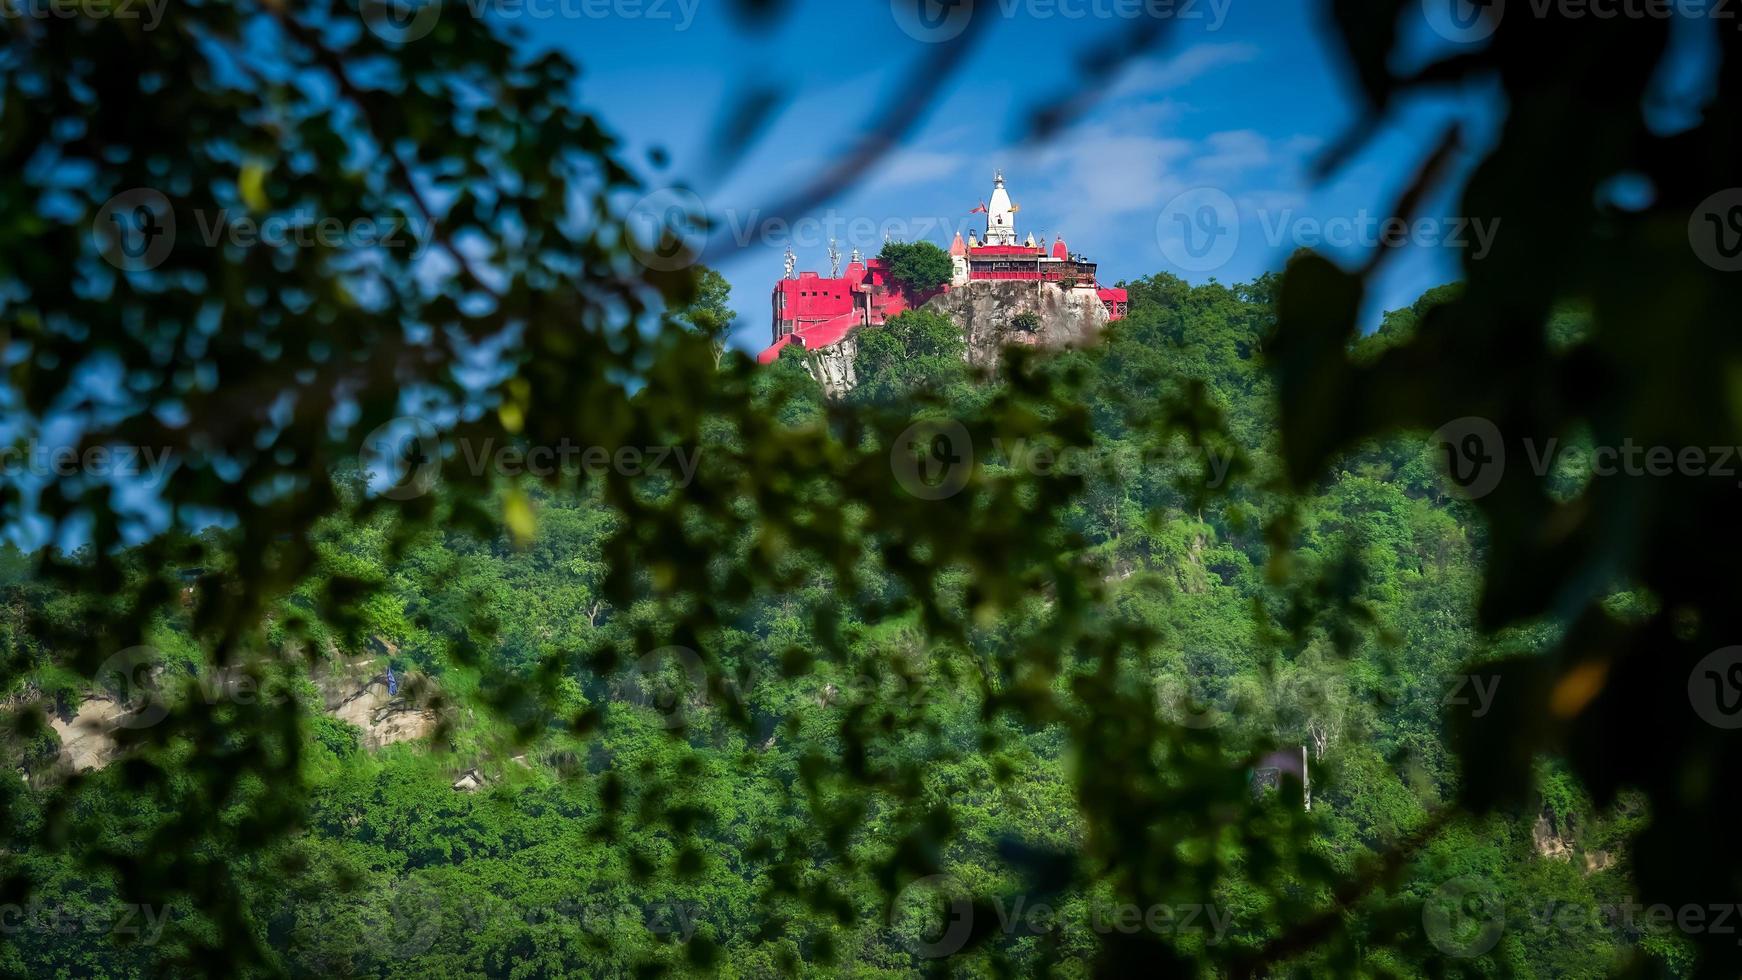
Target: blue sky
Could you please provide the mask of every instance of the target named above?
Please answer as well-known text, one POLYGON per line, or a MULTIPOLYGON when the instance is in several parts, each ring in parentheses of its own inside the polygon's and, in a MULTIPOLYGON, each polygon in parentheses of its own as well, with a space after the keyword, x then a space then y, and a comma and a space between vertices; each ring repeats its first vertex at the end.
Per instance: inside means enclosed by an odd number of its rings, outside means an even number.
MULTIPOLYGON (((805 183, 864 131, 884 95, 919 68, 932 46, 903 33, 893 5, 915 1, 797 2, 772 29, 746 29, 721 0, 628 0, 589 6, 585 0, 529 0, 518 19, 533 46, 559 46, 583 64, 582 100, 622 136, 653 187, 681 181, 697 189, 730 249, 717 266, 734 285, 734 346, 756 350, 769 341, 768 291, 781 272, 783 249, 792 243, 801 268, 827 272, 827 236, 875 253, 885 232, 946 244, 955 230, 982 224, 967 212, 990 193, 993 169, 1002 167, 1020 211, 1019 230, 1063 235, 1072 249, 1099 261, 1104 283, 1167 270, 1195 282, 1249 280, 1322 232, 1349 246, 1324 248, 1353 264, 1366 250, 1346 236, 1379 219, 1450 117, 1471 122, 1471 151, 1480 150, 1498 115, 1492 95, 1477 89, 1406 105, 1390 127, 1342 172, 1316 186, 1307 171, 1314 155, 1355 117, 1354 91, 1312 10, 1290 0, 1198 0, 1179 17, 1165 45, 1124 68, 1090 110, 1046 146, 1021 145, 1021 127, 1029 111, 1075 90, 1079 57, 1136 26, 1130 17, 1102 16, 1126 0, 978 0, 973 16, 991 18, 962 66, 946 79, 910 138, 858 183, 787 229, 764 221, 777 197, 805 183), (709 143, 718 117, 746 87, 771 87, 786 100, 775 121, 731 177, 709 173, 709 143), (1205 187, 1226 194, 1222 223, 1240 228, 1236 247, 1181 265, 1177 212, 1195 213, 1205 187), (663 171, 647 164, 646 150, 658 145, 671 155, 663 171)), ((1400 252, 1377 285, 1367 320, 1459 275, 1456 251, 1431 240, 1459 233, 1475 242, 1481 227, 1446 220, 1400 252)), ((1458 219, 1455 195, 1444 195, 1422 212, 1429 218, 1458 219)), ((1446 46, 1423 23, 1412 41, 1420 57, 1446 46)))

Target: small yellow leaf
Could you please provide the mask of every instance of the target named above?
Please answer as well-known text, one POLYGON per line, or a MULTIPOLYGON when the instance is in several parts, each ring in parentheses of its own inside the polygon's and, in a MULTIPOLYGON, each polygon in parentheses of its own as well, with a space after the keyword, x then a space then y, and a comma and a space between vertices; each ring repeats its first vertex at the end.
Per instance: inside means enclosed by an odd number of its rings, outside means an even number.
POLYGON ((504 522, 515 547, 524 547, 531 542, 536 530, 535 516, 530 502, 522 491, 516 489, 508 492, 504 501, 504 522))
POLYGON ((265 168, 257 162, 248 162, 242 167, 238 179, 238 191, 243 201, 253 211, 265 211, 268 207, 268 201, 264 190, 265 168))
POLYGON ((498 410, 499 419, 504 429, 511 434, 516 434, 521 431, 524 423, 524 413, 519 404, 512 402, 503 402, 498 410))
POLYGON ((1551 714, 1560 719, 1570 719, 1577 716, 1602 689, 1605 683, 1609 665, 1607 661, 1591 661, 1574 666, 1556 684, 1551 694, 1550 705, 1551 714))

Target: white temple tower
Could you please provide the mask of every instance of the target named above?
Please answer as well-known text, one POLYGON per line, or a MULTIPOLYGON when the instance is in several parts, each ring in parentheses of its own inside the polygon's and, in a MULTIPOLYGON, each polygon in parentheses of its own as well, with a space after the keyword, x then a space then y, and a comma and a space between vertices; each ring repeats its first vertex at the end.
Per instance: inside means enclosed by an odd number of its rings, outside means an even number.
POLYGON ((1001 245, 1014 246, 1018 243, 1014 221, 1014 213, 1019 209, 1013 205, 1005 188, 1002 170, 995 172, 995 186, 988 207, 985 245, 1001 245))
POLYGON ((952 264, 952 286, 958 286, 965 285, 969 280, 969 265, 967 255, 967 246, 959 229, 949 251, 952 264))

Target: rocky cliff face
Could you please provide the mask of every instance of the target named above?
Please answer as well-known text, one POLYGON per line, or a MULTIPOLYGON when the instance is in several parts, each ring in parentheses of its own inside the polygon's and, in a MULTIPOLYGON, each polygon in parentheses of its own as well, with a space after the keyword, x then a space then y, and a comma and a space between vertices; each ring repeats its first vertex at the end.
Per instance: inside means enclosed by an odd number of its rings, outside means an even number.
MULTIPOLYGON (((1015 345, 1055 348, 1091 342, 1108 323, 1106 310, 1093 288, 1064 289, 1052 283, 985 281, 969 282, 928 299, 920 308, 949 316, 964 333, 969 363, 984 367, 994 366, 1003 347, 1015 345)), ((836 344, 805 353, 807 367, 828 397, 838 397, 856 386, 855 362, 858 329, 836 344)))
MULTIPOLYGON (((335 660, 314 671, 311 676, 327 713, 361 729, 361 746, 371 751, 390 744, 424 738, 438 730, 441 715, 410 692, 432 682, 407 675, 398 695, 390 695, 382 676, 379 656, 370 656, 347 660, 335 660)), ((136 705, 129 707, 104 694, 94 694, 79 704, 69 718, 50 711, 49 723, 61 742, 59 762, 67 772, 104 768, 121 756, 121 748, 115 733, 122 728, 136 728, 151 725, 162 716, 136 705)))
MULTIPOLYGON (((403 693, 398 696, 389 694, 386 682, 380 675, 380 661, 374 657, 364 657, 353 661, 331 664, 313 678, 329 714, 360 729, 362 747, 371 751, 392 743, 421 739, 434 732, 441 721, 437 712, 403 693)), ((405 692, 415 685, 409 676, 403 680, 401 691, 405 692)))
POLYGON ((948 315, 964 331, 970 364, 989 367, 996 363, 1000 348, 1016 344, 1054 348, 1091 342, 1107 324, 1107 312, 1092 288, 1064 289, 1052 283, 973 281, 927 301, 923 308, 948 315), (1024 313, 1034 314, 1034 329, 1024 329, 1019 317, 1024 313))
POLYGON ((850 334, 838 343, 823 349, 806 353, 807 367, 829 398, 835 398, 852 389, 857 384, 854 366, 857 350, 857 339, 850 334))

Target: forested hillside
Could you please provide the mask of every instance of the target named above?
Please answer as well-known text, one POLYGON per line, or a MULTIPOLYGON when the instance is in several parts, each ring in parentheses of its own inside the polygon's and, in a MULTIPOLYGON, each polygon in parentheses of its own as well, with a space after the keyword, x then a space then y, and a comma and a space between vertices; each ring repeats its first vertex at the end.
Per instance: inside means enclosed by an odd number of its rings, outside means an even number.
MULTIPOLYGON (((970 374, 952 323, 922 310, 860 335, 856 389, 843 404, 823 399, 796 349, 745 379, 766 423, 836 461, 863 449, 867 478, 903 482, 911 537, 838 556, 817 551, 865 518, 826 481, 790 472, 788 522, 739 534, 710 534, 710 500, 668 552, 672 567, 614 562, 621 540, 666 532, 652 508, 731 481, 726 469, 757 458, 757 434, 721 421, 655 465, 627 497, 578 480, 565 488, 503 479, 492 501, 432 491, 436 528, 402 541, 391 510, 321 525, 317 566, 219 678, 190 639, 211 591, 231 588, 223 529, 124 561, 136 580, 162 575, 167 554, 187 587, 178 612, 149 623, 150 649, 123 689, 94 691, 56 657, 104 597, 33 577, 29 556, 0 551, 0 648, 20 680, 7 696, 66 726, 93 693, 136 707, 203 701, 211 718, 297 702, 275 738, 236 749, 269 756, 285 786, 248 776, 218 799, 198 782, 141 782, 141 768, 178 765, 176 742, 126 750, 82 776, 69 772, 57 731, 23 721, 7 744, 22 780, 5 846, 9 876, 85 916, 72 928, 25 928, 8 935, 0 967, 8 975, 139 976, 218 934, 211 908, 118 892, 79 850, 149 867, 159 838, 206 814, 219 857, 225 835, 283 836, 213 864, 268 969, 303 976, 614 976, 676 971, 744 978, 819 971, 852 978, 941 973, 1088 976, 1141 947, 1184 974, 1599 976, 1634 958, 1671 973, 1688 969, 1688 951, 1663 928, 1613 913, 1628 901, 1626 832, 1646 818, 1638 805, 1596 812, 1569 776, 1544 760, 1531 810, 1446 820, 1461 779, 1452 749, 1460 720, 1486 712, 1499 680, 1482 663, 1550 643, 1554 622, 1485 640, 1475 627, 1484 528, 1441 479, 1429 439, 1411 436, 1360 447, 1304 496, 1282 490, 1273 384, 1265 356, 1276 280, 1195 286, 1165 274, 1130 283, 1131 312, 1094 347, 1041 355, 1014 350, 997 376, 970 374), (341 715, 327 684, 430 721, 427 734, 389 743, 341 715), (951 554, 962 513, 1011 540, 1009 553, 960 556, 932 578, 926 602, 903 585, 931 554, 951 554), (710 576, 722 614, 703 630, 669 628, 680 567, 710 576), (1296 780, 1253 789, 1264 756, 1306 751, 1311 808, 1296 780), (860 420, 883 415, 918 426, 911 448, 860 420), (49 856, 32 848, 47 827, 82 846, 49 856), (1341 928, 1299 938, 1284 925, 1328 916, 1341 928), (135 931, 90 925, 136 903, 135 931)), ((1395 344, 1450 287, 1390 315, 1357 355, 1395 344)), ((356 464, 331 474, 345 500, 372 492, 356 464)), ((1616 617, 1647 600, 1616 591, 1616 617)))

